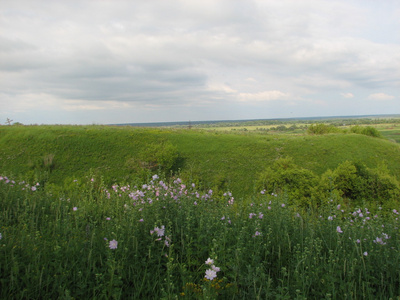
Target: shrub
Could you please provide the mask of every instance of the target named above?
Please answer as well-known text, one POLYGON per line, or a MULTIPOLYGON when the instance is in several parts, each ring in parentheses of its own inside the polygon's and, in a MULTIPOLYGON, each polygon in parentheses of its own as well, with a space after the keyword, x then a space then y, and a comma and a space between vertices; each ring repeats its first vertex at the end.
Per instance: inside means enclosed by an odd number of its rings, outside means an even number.
POLYGON ((342 132, 340 129, 334 126, 323 124, 325 123, 317 123, 310 125, 307 129, 307 133, 312 134, 322 134, 335 133, 342 132))
POLYGON ((381 135, 379 131, 375 128, 371 126, 367 126, 365 127, 357 125, 355 126, 353 126, 350 128, 350 132, 358 134, 361 134, 373 137, 381 137, 381 135))
POLYGON ((311 205, 311 200, 315 191, 315 187, 318 181, 318 176, 309 170, 301 168, 294 164, 293 159, 289 157, 285 158, 279 158, 272 166, 265 169, 258 177, 257 186, 260 190, 265 189, 269 194, 274 193, 283 193, 287 196, 289 204, 294 204, 303 207, 307 207, 311 205))
POLYGON ((341 164, 333 171, 329 170, 322 175, 318 189, 327 196, 333 193, 349 201, 357 203, 364 201, 374 203, 378 202, 383 203, 387 201, 394 201, 400 196, 400 186, 398 180, 393 176, 389 174, 389 170, 384 165, 374 169, 367 168, 364 164, 346 161, 341 164))

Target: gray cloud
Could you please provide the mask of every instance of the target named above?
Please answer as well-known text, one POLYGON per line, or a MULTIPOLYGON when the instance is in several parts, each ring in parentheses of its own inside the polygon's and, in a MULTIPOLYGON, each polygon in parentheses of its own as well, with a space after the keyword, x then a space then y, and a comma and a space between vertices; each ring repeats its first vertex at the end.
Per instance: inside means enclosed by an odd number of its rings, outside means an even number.
MULTIPOLYGON (((162 116, 163 120, 193 119, 223 119, 242 118, 287 117, 286 106, 290 103, 294 116, 303 116, 311 112, 326 116, 344 95, 354 94, 353 101, 380 99, 368 95, 390 95, 399 101, 400 47, 398 36, 385 34, 377 39, 378 33, 399 32, 400 6, 396 1, 388 1, 381 5, 359 1, 284 0, 280 1, 205 0, 201 1, 43 1, 13 0, 0 3, 0 26, 8 29, 0 32, 0 105, 8 108, 6 114, 0 111, 0 119, 15 113, 14 120, 23 111, 24 103, 28 103, 24 116, 30 123, 29 111, 46 121, 45 109, 63 117, 63 123, 75 118, 69 112, 80 108, 100 123, 130 121, 129 111, 140 116, 140 121, 154 121, 168 111, 169 116, 162 116), (371 32, 371 27, 379 22, 373 12, 379 12, 378 17, 386 16, 382 29, 371 32), (249 108, 253 105, 263 109, 254 110, 244 107, 244 102, 249 108), (120 117, 115 121, 107 119, 112 115, 120 117), (109 110, 107 116, 99 112, 109 110)), ((342 114, 357 114, 354 108, 342 107, 342 114)), ((393 112, 393 107, 388 107, 387 112, 393 112)))

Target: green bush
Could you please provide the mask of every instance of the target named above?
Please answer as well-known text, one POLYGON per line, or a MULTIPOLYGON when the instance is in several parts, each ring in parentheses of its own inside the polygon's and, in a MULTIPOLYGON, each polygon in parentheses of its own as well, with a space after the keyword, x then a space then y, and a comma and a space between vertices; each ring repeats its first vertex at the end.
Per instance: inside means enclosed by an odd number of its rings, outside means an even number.
POLYGON ((327 197, 333 193, 342 197, 346 200, 351 202, 358 203, 365 201, 373 203, 383 203, 387 201, 395 201, 400 196, 400 186, 398 181, 394 176, 390 175, 389 170, 384 165, 374 169, 367 168, 364 164, 346 161, 341 164, 333 171, 329 170, 322 175, 318 189, 327 197))
POLYGON ((309 170, 301 168, 294 164, 293 159, 289 157, 285 158, 280 158, 274 163, 272 167, 269 167, 259 174, 257 186, 261 191, 263 189, 270 194, 273 193, 284 193, 288 199, 288 203, 304 207, 308 207, 312 205, 311 201, 315 192, 315 186, 317 186, 318 180, 318 176, 309 170))
POLYGON ((376 137, 381 137, 381 135, 379 131, 375 128, 371 126, 367 126, 365 127, 357 125, 356 126, 352 126, 350 129, 350 132, 358 134, 362 134, 367 136, 376 137))
POLYGON ((323 123, 318 123, 310 125, 307 129, 307 133, 312 134, 321 134, 336 133, 341 132, 343 131, 336 127, 331 125, 327 125, 323 123))

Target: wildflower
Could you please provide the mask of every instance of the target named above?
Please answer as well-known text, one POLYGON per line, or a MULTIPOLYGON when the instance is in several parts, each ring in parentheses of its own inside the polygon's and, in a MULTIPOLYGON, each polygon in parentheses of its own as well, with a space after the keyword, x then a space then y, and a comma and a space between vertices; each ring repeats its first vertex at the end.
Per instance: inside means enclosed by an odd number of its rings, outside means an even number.
POLYGON ((333 217, 332 216, 328 216, 328 220, 331 221, 333 220, 333 217))
POLYGON ((205 262, 205 264, 209 265, 213 265, 214 264, 214 260, 210 258, 208 258, 205 262))
POLYGON ((263 219, 263 215, 264 216, 260 211, 259 213, 259 217, 258 215, 259 219, 263 219))
POLYGON ((158 175, 153 175, 152 178, 153 180, 157 180, 159 178, 158 175))
POLYGON ((254 237, 261 235, 262 234, 258 231, 257 230, 253 236, 254 237))
POLYGON ((212 265, 211 267, 213 271, 214 269, 215 272, 219 272, 220 270, 220 268, 215 266, 216 265, 212 265))
POLYGON ((283 203, 280 205, 283 207, 285 207, 285 204, 283 203))
POLYGON ((250 219, 257 214, 253 213, 250 213, 249 216, 250 219))
POLYGON ((268 210, 271 210, 271 206, 268 206, 268 210))
POLYGON ((114 239, 110 241, 109 244, 109 248, 112 249, 117 249, 118 243, 115 239, 114 239))
POLYGON ((143 218, 138 221, 140 222, 144 222, 144 219, 143 218))
POLYGON ((199 204, 195 201, 194 204, 195 205, 199 204))
POLYGON ((377 237, 373 242, 381 245, 385 245, 386 243, 387 242, 383 242, 382 238, 377 237))
POLYGON ((368 252, 366 250, 363 254, 364 256, 368 256, 368 252))
POLYGON ((358 244, 361 243, 360 239, 357 239, 356 241, 358 244))
POLYGON ((265 194, 265 190, 262 190, 261 193, 262 194, 264 195, 265 194))
POLYGON ((31 189, 32 191, 36 191, 38 189, 34 186, 32 186, 31 189))
POLYGON ((220 218, 222 219, 220 220, 225 220, 225 216, 224 216, 220 218))
POLYGON ((2 238, 2 234, 0 232, 0 241, 2 238))
POLYGON ((73 211, 77 211, 79 209, 77 207, 73 207, 73 211))
POLYGON ((154 228, 154 232, 156 232, 159 237, 160 237, 164 236, 165 228, 164 224, 163 226, 162 224, 161 228, 156 227, 154 228))
POLYGON ((339 233, 343 233, 343 231, 342 231, 340 226, 337 226, 337 232, 339 233))
POLYGON ((212 281, 213 279, 217 277, 216 271, 212 270, 213 269, 210 269, 206 270, 205 274, 205 278, 212 281))
POLYGON ((109 217, 107 217, 106 220, 108 220, 108 221, 112 219, 109 217))

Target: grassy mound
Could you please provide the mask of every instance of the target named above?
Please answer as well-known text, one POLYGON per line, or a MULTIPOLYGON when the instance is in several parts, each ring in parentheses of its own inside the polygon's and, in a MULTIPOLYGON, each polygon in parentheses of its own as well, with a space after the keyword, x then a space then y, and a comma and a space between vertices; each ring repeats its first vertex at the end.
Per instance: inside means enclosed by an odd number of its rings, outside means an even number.
POLYGON ((382 162, 386 163, 391 173, 397 176, 400 172, 400 149, 398 145, 385 140, 354 134, 300 135, 271 135, 250 133, 246 134, 185 130, 100 126, 1 126, 0 131, 0 167, 3 173, 22 177, 29 180, 49 184, 62 185, 75 179, 97 174, 102 176, 105 183, 110 184, 117 182, 145 182, 152 174, 164 172, 168 175, 177 173, 182 178, 202 185, 204 189, 213 188, 216 192, 230 190, 240 197, 254 193, 257 175, 279 158, 288 156, 293 158, 296 165, 314 172, 319 175, 329 169, 333 169, 346 160, 360 162, 369 167, 375 167, 382 162))

